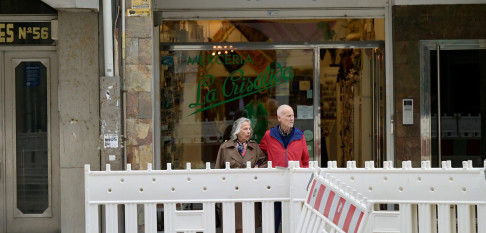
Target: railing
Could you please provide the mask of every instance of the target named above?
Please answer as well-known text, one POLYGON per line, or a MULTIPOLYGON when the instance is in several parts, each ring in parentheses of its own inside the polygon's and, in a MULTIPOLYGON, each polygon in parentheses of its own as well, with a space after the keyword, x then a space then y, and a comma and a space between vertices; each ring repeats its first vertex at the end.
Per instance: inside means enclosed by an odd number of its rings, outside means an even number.
POLYGON ((362 210, 364 216, 361 223, 353 232, 400 232, 407 233, 422 232, 441 233, 486 232, 486 180, 484 168, 472 168, 471 162, 464 162, 462 168, 451 168, 450 162, 442 162, 442 168, 431 168, 428 161, 422 162, 421 168, 412 168, 410 161, 403 162, 402 168, 394 168, 391 162, 385 162, 382 168, 374 168, 374 162, 366 162, 365 168, 356 168, 355 162, 349 161, 346 168, 337 168, 335 162, 328 162, 328 168, 317 168, 316 162, 311 162, 310 168, 299 168, 296 162, 290 163, 288 169, 271 168, 221 169, 210 169, 207 163, 205 169, 191 169, 189 163, 186 170, 172 170, 169 163, 166 170, 152 170, 150 165, 147 171, 131 171, 129 164, 126 171, 110 171, 108 164, 106 171, 90 171, 89 165, 85 165, 86 228, 86 232, 99 232, 102 225, 106 226, 100 231, 119 232, 119 206, 124 206, 124 232, 138 232, 137 209, 143 206, 145 232, 157 232, 157 209, 163 210, 163 221, 164 232, 195 232, 216 233, 216 204, 221 204, 223 217, 222 224, 224 233, 235 232, 235 203, 242 203, 244 233, 262 232, 274 233, 274 202, 282 202, 282 233, 309 232, 351 232, 349 227, 343 230, 345 218, 341 220, 327 219, 330 215, 319 214, 319 208, 312 210, 316 205, 309 202, 307 191, 312 195, 312 177, 318 177, 319 184, 329 187, 339 196, 349 201, 362 210), (255 203, 261 203, 261 228, 255 224, 255 203), (184 210, 179 207, 195 202, 203 207, 198 210, 184 210), (104 223, 100 225, 100 214, 104 223))

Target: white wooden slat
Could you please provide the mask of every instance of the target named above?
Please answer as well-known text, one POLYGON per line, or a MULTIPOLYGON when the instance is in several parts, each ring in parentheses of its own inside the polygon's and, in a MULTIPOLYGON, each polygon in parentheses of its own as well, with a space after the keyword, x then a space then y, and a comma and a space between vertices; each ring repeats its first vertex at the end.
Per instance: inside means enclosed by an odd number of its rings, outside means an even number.
POLYGON ((263 201, 262 204, 262 233, 273 233, 275 232, 274 213, 274 202, 272 201, 263 201))
POLYGON ((307 210, 305 214, 302 226, 298 232, 307 232, 308 230, 310 220, 312 215, 314 214, 310 206, 306 205, 305 208, 307 210))
POLYGON ((400 232, 408 232, 406 233, 413 232, 417 232, 413 230, 415 221, 413 220, 414 216, 413 209, 411 204, 400 204, 399 208, 400 210, 400 232))
POLYGON ((296 228, 296 232, 298 232, 302 231, 303 226, 304 222, 304 220, 309 210, 309 209, 305 203, 302 209, 301 214, 299 218, 298 224, 296 228))
POLYGON ((296 228, 298 224, 298 220, 300 219, 301 211, 302 213, 303 202, 299 201, 290 201, 290 223, 290 229, 294 229, 296 228))
POLYGON ((85 210, 86 208, 86 232, 98 233, 99 231, 99 206, 97 205, 91 204, 87 204, 85 210))
POLYGON ((175 214, 176 208, 176 204, 174 203, 164 203, 164 233, 175 233, 175 220, 176 216, 175 214))
POLYGON ((471 227, 471 206, 469 205, 464 204, 460 204, 458 205, 457 206, 457 217, 458 229, 458 233, 471 233, 472 228, 471 227))
POLYGON ((106 232, 109 233, 118 233, 118 217, 117 204, 106 204, 105 207, 105 216, 106 232))
POLYGON ((443 233, 452 233, 451 227, 452 229, 451 220, 451 205, 447 204, 439 204, 438 207, 438 232, 443 233))
POLYGON ((317 233, 321 232, 323 227, 323 222, 324 222, 323 220, 319 218, 318 220, 317 218, 315 230, 314 232, 317 233))
POLYGON ((255 233, 255 203, 253 202, 242 202, 242 213, 243 233, 255 233))
POLYGON ((131 203, 127 203, 129 204, 125 204, 125 231, 128 232, 136 232, 138 231, 137 220, 137 204, 131 203))
POLYGON ((226 233, 234 233, 235 231, 235 203, 233 202, 223 202, 222 205, 223 205, 222 210, 223 228, 223 232, 226 233))
POLYGON ((309 224, 308 232, 310 232, 314 233, 316 229, 314 228, 316 228, 315 224, 316 226, 316 222, 318 222, 320 218, 315 214, 313 214, 311 218, 311 220, 309 224))
POLYGON ((291 227, 290 222, 291 222, 290 215, 290 203, 287 201, 282 201, 282 219, 281 221, 282 233, 294 233, 290 227, 291 227))
POLYGON ((156 203, 147 203, 145 204, 144 205, 144 217, 145 229, 145 233, 157 233, 157 220, 156 215, 157 217, 157 212, 156 203))
POLYGON ((317 233, 318 231, 318 230, 320 223, 320 217, 319 219, 316 215, 315 218, 312 222, 311 220, 311 232, 313 233, 317 233))
POLYGON ((434 221, 435 223, 435 210, 432 205, 428 204, 418 204, 419 227, 419 232, 422 233, 435 233, 434 229, 432 228, 435 227, 434 221))
POLYGON ((216 221, 215 217, 216 213, 215 204, 214 202, 203 203, 204 215, 204 217, 206 226, 205 230, 206 229, 205 233, 216 233, 216 221))

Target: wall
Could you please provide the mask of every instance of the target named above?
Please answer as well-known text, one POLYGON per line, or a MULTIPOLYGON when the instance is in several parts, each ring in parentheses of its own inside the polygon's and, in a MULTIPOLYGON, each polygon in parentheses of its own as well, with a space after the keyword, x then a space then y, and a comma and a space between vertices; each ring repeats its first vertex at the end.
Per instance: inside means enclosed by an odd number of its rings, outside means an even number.
MULTIPOLYGON (((143 16, 126 17, 125 39, 124 82, 126 93, 126 107, 125 111, 126 117, 126 135, 127 139, 125 142, 127 161, 125 162, 132 164, 132 169, 147 169, 147 163, 152 163, 153 159, 152 118, 152 55, 153 51, 152 47, 152 18, 143 16)), ((126 1, 127 8, 131 5, 130 1, 126 1)))
POLYGON ((393 55, 395 99, 395 158, 396 164, 400 164, 403 160, 410 160, 414 161, 415 165, 420 164, 421 156, 420 123, 419 125, 420 112, 420 40, 469 39, 486 39, 486 4, 479 5, 437 5, 407 6, 393 6, 393 55), (401 102, 403 98, 414 98, 414 124, 410 126, 404 126, 402 123, 402 115, 401 102))
POLYGON ((63 233, 74 232, 84 232, 84 180, 83 176, 84 164, 90 164, 93 170, 100 170, 99 125, 99 92, 98 31, 98 13, 84 12, 85 13, 60 11, 58 12, 59 29, 58 53, 59 69, 59 93, 60 161, 61 223, 61 229, 63 233))

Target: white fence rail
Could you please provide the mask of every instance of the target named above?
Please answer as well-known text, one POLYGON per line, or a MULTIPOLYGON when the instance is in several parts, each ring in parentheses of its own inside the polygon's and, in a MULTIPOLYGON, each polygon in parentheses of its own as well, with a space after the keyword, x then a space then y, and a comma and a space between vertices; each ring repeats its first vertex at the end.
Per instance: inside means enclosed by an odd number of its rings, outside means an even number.
MULTIPOLYGON (((486 232, 486 177, 484 168, 472 168, 471 162, 464 162, 462 168, 451 168, 449 162, 444 162, 441 168, 431 168, 428 161, 422 162, 421 168, 412 168, 410 161, 402 163, 402 168, 393 168, 392 162, 385 162, 382 168, 374 168, 374 162, 366 162, 365 168, 356 168, 355 162, 348 162, 347 168, 337 168, 333 162, 329 162, 328 168, 318 168, 316 163, 312 162, 309 168, 298 168, 298 163, 290 163, 290 169, 269 168, 225 169, 210 169, 208 163, 206 169, 191 169, 189 163, 186 170, 172 170, 169 163, 167 170, 157 170, 135 171, 128 166, 126 171, 111 171, 108 165, 106 171, 90 171, 89 165, 85 165, 86 232, 136 232, 139 224, 137 208, 144 207, 144 232, 157 232, 157 209, 163 208, 163 219, 164 233, 194 232, 216 233, 216 204, 222 205, 223 224, 223 233, 235 232, 235 203, 242 203, 244 233, 253 233, 259 231, 266 233, 274 233, 274 202, 282 202, 282 233, 309 232, 352 232, 350 228, 343 229, 345 218, 340 219, 333 215, 333 219, 318 211, 325 211, 323 207, 315 208, 316 199, 312 204, 306 194, 313 195, 311 175, 316 174, 318 184, 330 189, 337 195, 361 208, 364 215, 359 232, 447 233, 486 232), (255 224, 255 203, 261 203, 261 227, 255 224), (192 203, 202 205, 199 210, 185 210, 180 207, 192 203), (119 227, 123 219, 119 219, 120 206, 124 206, 124 224, 119 227)), ((330 199, 329 208, 334 203, 330 199)))

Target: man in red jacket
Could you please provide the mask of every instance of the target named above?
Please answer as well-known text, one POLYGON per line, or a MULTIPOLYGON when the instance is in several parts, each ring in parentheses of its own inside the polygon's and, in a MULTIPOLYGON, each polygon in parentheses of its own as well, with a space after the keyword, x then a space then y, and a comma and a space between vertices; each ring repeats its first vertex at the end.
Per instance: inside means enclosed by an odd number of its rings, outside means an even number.
MULTIPOLYGON (((259 145, 260 149, 268 156, 268 161, 272 161, 272 167, 288 167, 288 161, 300 161, 300 167, 309 167, 309 154, 305 138, 303 132, 294 126, 294 113, 292 108, 288 105, 280 105, 277 110, 277 117, 280 124, 266 131, 259 145)), ((275 202, 274 208, 275 220, 275 233, 279 232, 281 217, 281 202, 275 202)))
POLYGON ((288 105, 280 105, 277 110, 277 117, 280 124, 266 131, 259 145, 260 149, 268 156, 268 161, 272 161, 273 167, 279 166, 280 167, 288 167, 288 161, 300 161, 300 167, 308 167, 309 161, 309 154, 305 138, 303 132, 294 126, 294 113, 292 108, 288 105))

